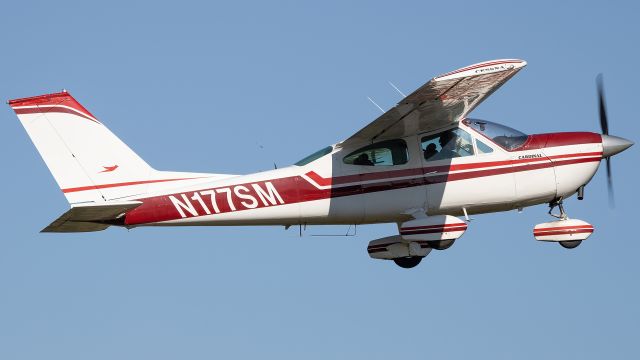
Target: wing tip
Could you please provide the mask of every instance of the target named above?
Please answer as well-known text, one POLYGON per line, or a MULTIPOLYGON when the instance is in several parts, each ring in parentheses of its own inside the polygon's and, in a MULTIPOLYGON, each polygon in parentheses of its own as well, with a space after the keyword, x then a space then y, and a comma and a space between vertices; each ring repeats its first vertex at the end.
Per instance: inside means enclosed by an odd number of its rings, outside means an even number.
POLYGON ((478 75, 498 72, 512 70, 518 70, 526 66, 527 64, 526 60, 516 59, 498 59, 496 60, 486 61, 470 65, 444 74, 435 77, 434 81, 440 81, 478 75))

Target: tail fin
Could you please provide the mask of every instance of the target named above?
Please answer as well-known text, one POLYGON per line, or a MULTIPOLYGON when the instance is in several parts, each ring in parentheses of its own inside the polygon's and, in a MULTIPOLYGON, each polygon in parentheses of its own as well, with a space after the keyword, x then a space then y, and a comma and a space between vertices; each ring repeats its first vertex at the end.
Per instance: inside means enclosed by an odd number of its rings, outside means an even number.
POLYGON ((122 186, 148 183, 156 171, 143 160, 67 92, 63 92, 13 100, 8 102, 15 112, 70 204, 89 203, 98 203, 135 195, 142 192, 140 186, 122 186))

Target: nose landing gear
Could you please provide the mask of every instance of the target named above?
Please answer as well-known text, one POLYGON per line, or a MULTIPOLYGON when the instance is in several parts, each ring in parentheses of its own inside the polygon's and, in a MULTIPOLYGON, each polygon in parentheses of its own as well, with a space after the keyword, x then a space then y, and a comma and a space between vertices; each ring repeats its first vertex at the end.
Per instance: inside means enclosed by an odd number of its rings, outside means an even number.
POLYGON ((563 199, 559 198, 549 203, 550 208, 548 212, 549 215, 557 218, 561 220, 566 220, 568 219, 568 215, 566 213, 564 209, 563 203, 563 199), (559 214, 555 214, 554 215, 553 210, 557 206, 560 212, 559 214))
POLYGON ((560 241, 559 243, 563 248, 568 249, 573 249, 580 245, 582 242, 582 240, 577 240, 575 241, 560 241))
POLYGON ((570 219, 564 209, 562 197, 549 203, 549 215, 559 219, 555 221, 539 224, 534 227, 534 236, 538 241, 557 242, 563 247, 567 249, 572 249, 577 247, 593 233, 594 229, 592 225, 584 221, 576 219, 570 219), (561 213, 556 214, 552 211, 557 207, 561 213))

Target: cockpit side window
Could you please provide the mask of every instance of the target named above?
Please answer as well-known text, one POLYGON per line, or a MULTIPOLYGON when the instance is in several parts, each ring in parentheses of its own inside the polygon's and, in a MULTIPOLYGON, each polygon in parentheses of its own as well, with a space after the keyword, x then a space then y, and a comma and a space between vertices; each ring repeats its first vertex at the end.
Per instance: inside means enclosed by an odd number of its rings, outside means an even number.
POLYGON ((491 140, 501 147, 508 151, 512 151, 522 146, 528 140, 528 135, 507 126, 488 121, 476 119, 464 119, 463 123, 491 140))
POLYGON ((480 140, 476 138, 475 138, 478 154, 485 154, 492 153, 493 151, 493 149, 489 146, 480 140))
POLYGON ((385 166, 406 164, 408 161, 408 149, 405 141, 400 139, 380 142, 366 146, 355 151, 343 158, 343 162, 346 164, 368 166, 385 166))
POLYGON ((473 141, 469 133, 459 128, 455 128, 434 135, 426 136, 421 139, 421 146, 424 158, 427 161, 434 161, 474 155, 473 141))

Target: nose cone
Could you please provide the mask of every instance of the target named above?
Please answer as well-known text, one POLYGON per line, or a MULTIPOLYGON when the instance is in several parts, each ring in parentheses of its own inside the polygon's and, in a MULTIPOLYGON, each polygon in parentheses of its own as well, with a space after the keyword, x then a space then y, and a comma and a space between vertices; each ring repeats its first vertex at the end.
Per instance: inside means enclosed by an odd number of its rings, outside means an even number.
POLYGON ((620 137, 608 135, 601 135, 602 139, 603 151, 603 159, 617 154, 625 150, 634 144, 634 142, 620 137))

